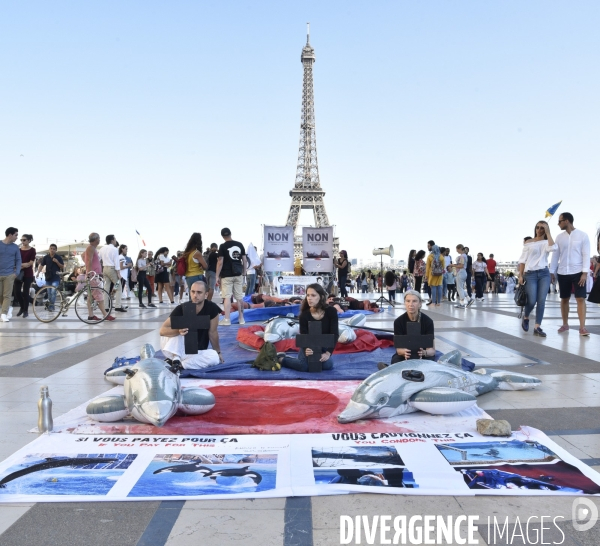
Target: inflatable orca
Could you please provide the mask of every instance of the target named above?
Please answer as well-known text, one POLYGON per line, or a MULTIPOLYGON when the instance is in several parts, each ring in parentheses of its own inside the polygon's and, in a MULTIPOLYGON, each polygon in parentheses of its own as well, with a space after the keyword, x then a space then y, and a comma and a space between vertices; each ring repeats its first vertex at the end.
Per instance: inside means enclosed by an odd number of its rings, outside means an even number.
MULTIPOLYGON (((262 338, 266 341, 273 343, 286 339, 294 339, 299 333, 299 322, 294 319, 293 315, 289 315, 285 317, 276 317, 267 321, 264 331, 255 332, 255 335, 262 338)), ((339 335, 338 342, 344 344, 353 342, 356 338, 355 327, 359 327, 364 325, 366 321, 366 315, 362 314, 357 314, 339 322, 339 335)))
POLYGON ((86 457, 79 457, 75 458, 47 458, 45 462, 35 464, 23 469, 14 472, 0 480, 0 488, 5 488, 7 483, 26 475, 48 469, 70 466, 83 466, 92 464, 115 462, 119 459, 114 458, 86 457))
POLYGON ((130 415, 139 421, 161 427, 179 410, 190 415, 197 415, 207 412, 215 406, 215 397, 210 391, 200 388, 182 388, 178 374, 165 361, 154 358, 155 351, 151 345, 147 344, 142 347, 140 362, 132 366, 117 368, 107 371, 104 376, 112 382, 124 384, 124 395, 112 395, 99 397, 91 401, 85 411, 91 419, 102 422, 118 421, 130 415))
POLYGON ((492 390, 516 390, 533 389, 541 384, 540 380, 532 376, 488 368, 482 368, 473 372, 463 370, 459 365, 462 359, 460 351, 453 351, 441 357, 438 362, 412 359, 394 364, 371 375, 360 384, 353 394, 346 408, 338 417, 338 422, 343 424, 362 419, 384 418, 414 412, 420 410, 432 414, 449 414, 466 409, 476 404, 476 397, 492 390))

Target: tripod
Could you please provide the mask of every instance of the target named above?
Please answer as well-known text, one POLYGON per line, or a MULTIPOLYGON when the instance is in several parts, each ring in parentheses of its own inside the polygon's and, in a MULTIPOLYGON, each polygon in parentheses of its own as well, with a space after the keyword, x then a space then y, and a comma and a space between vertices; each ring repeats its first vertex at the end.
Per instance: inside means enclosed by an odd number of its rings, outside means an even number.
POLYGON ((383 296, 383 286, 384 282, 383 269, 383 265, 382 261, 383 259, 383 255, 380 255, 380 272, 382 279, 382 281, 380 291, 380 297, 374 302, 380 304, 378 303, 384 304, 386 303, 395 307, 395 303, 393 303, 389 300, 383 296))

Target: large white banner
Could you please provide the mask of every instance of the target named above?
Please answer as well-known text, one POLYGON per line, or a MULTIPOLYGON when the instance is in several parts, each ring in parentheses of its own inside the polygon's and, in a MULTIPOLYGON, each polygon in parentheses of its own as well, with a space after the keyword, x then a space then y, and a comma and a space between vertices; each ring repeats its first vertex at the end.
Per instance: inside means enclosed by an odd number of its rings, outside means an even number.
POLYGON ((333 226, 317 228, 307 227, 302 228, 303 252, 303 266, 305 271, 310 272, 320 272, 327 273, 333 271, 333 226))
POLYGON ((245 498, 329 495, 362 492, 390 494, 454 495, 565 495, 600 494, 600 474, 571 455, 538 430, 524 427, 509 438, 484 437, 475 432, 420 433, 414 432, 380 433, 351 432, 343 433, 283 435, 188 435, 184 436, 43 434, 0 464, 0 502, 164 500, 245 498))
POLYGON ((294 272, 294 231, 292 226, 264 226, 264 271, 273 271, 294 272))

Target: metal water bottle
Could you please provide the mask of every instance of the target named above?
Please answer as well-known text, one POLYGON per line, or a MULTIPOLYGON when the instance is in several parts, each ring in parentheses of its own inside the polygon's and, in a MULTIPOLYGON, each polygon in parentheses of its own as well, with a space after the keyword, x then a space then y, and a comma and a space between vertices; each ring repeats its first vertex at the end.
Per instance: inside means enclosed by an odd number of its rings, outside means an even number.
POLYGON ((49 391, 47 386, 42 386, 40 390, 40 398, 38 402, 38 429, 40 433, 50 433, 53 429, 52 406, 52 402, 49 396, 49 391))

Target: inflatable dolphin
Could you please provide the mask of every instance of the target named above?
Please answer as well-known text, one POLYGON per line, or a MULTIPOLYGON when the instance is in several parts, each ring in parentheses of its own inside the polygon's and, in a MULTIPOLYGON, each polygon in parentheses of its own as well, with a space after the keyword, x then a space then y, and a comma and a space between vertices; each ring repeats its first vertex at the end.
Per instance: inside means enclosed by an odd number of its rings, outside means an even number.
POLYGON ((466 409, 476 404, 476 397, 492 390, 516 390, 533 389, 541 384, 540 380, 532 376, 488 368, 483 368, 473 372, 465 371, 460 367, 461 355, 458 350, 442 356, 438 362, 412 359, 394 364, 371 375, 360 384, 353 394, 346 408, 338 417, 338 423, 348 423, 361 419, 371 419, 391 417, 420 410, 432 414, 449 414, 466 409))
MULTIPOLYGON (((255 332, 255 335, 262 338, 266 341, 273 343, 286 339, 294 339, 299 333, 299 323, 292 314, 285 317, 277 317, 269 320, 266 324, 264 332, 255 332)), ((357 314, 339 322, 339 335, 338 342, 343 344, 350 343, 356 339, 355 327, 359 327, 365 324, 367 317, 363 314, 357 314)))
POLYGON ((90 418, 102 422, 118 421, 130 415, 139 421, 161 427, 179 410, 187 414, 194 415, 205 413, 214 407, 215 399, 213 393, 201 388, 185 388, 181 386, 179 376, 171 370, 165 361, 154 358, 154 348, 147 343, 142 349, 140 362, 132 366, 118 368, 107 373, 106 377, 116 383, 123 379, 124 395, 102 396, 91 401, 85 410, 90 418))

